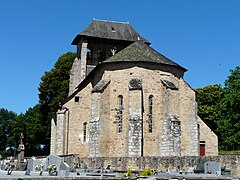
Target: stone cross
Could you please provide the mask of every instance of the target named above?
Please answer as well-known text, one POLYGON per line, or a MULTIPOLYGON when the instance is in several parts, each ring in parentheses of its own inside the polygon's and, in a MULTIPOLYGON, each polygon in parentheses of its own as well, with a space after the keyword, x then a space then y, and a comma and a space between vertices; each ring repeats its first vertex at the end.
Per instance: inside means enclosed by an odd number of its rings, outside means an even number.
POLYGON ((24 139, 23 133, 21 133, 20 136, 20 143, 18 147, 18 153, 19 151, 18 158, 18 164, 19 170, 23 170, 24 166, 24 153, 25 147, 23 143, 23 139, 24 139))

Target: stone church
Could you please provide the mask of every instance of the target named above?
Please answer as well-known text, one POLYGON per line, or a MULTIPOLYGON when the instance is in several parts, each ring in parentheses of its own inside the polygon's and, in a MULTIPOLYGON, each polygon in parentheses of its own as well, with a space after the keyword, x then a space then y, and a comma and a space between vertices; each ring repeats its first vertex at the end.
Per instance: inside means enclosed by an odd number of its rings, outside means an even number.
POLYGON ((51 129, 51 154, 59 155, 78 154, 82 157, 129 157, 152 156, 199 156, 218 155, 218 140, 216 134, 197 116, 197 104, 195 98, 195 92, 183 79, 184 73, 188 70, 161 54, 152 48, 149 41, 143 37, 128 23, 108 21, 93 20, 88 27, 74 38, 72 45, 77 45, 77 56, 74 61, 70 74, 69 95, 62 104, 61 108, 58 110, 56 118, 52 120, 51 129))

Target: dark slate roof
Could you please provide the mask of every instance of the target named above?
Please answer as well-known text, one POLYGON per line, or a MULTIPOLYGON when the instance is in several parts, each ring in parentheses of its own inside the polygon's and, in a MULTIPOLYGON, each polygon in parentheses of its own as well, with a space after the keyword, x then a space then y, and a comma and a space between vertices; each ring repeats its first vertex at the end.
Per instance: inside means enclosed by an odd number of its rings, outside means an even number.
POLYGON ((184 71, 188 71, 187 70, 171 60, 159 53, 149 46, 142 41, 136 41, 124 49, 115 54, 115 55, 104 61, 101 63, 118 62, 150 62, 157 63, 174 66, 178 67, 184 70, 184 71))
POLYGON ((146 39, 139 35, 129 23, 115 22, 111 21, 107 21, 93 20, 87 28, 82 32, 76 36, 72 42, 72 45, 77 45, 77 44, 81 38, 86 37, 93 37, 107 39, 118 40, 131 41, 133 42, 139 40, 139 39, 144 41, 145 43, 150 44, 146 39))
POLYGON ((92 90, 92 92, 100 92, 109 84, 110 80, 102 80, 96 84, 92 90))
POLYGON ((178 90, 177 86, 172 82, 164 79, 161 79, 161 80, 163 84, 164 85, 168 88, 172 89, 173 90, 178 90))

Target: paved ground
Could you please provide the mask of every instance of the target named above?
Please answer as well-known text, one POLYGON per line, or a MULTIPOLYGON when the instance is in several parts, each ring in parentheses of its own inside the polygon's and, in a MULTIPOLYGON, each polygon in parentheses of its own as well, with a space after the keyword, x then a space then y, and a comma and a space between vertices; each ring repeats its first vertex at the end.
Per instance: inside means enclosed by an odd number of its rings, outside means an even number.
MULTIPOLYGON (((30 180, 28 179, 35 180, 71 180, 86 180, 84 179, 91 180, 97 180, 101 179, 110 180, 119 180, 122 178, 120 177, 114 177, 112 176, 116 174, 108 173, 106 173, 101 176, 101 174, 99 173, 92 173, 80 172, 80 175, 75 172, 70 172, 68 177, 54 176, 49 176, 48 172, 43 172, 43 173, 40 177, 39 172, 32 171, 29 175, 25 175, 25 171, 14 171, 10 174, 12 175, 7 175, 7 171, 0 170, 0 180, 7 180, 5 179, 12 180, 30 180)), ((148 178, 143 178, 148 180, 173 179, 180 180, 178 179, 195 180, 232 180, 235 178, 232 178, 224 176, 202 175, 196 174, 191 175, 187 175, 171 174, 163 173, 156 176, 152 176, 148 178)), ((139 179, 143 179, 141 178, 136 178, 139 179)), ((236 178, 239 180, 240 180, 240 179, 236 178)))
MULTIPOLYGON (((39 172, 30 171, 30 175, 25 175, 25 171, 12 171, 11 175, 7 175, 7 171, 0 170, 0 179, 16 180, 33 179, 40 179, 44 180, 49 179, 87 179, 105 179, 103 178, 107 176, 111 176, 114 175, 110 173, 108 174, 104 174, 104 176, 100 177, 102 176, 98 173, 92 174, 94 176, 90 176, 85 173, 80 173, 79 175, 75 172, 70 172, 68 177, 55 176, 51 176, 47 173, 49 172, 43 172, 41 176, 40 177, 39 172)), ((118 179, 120 178, 116 178, 114 179, 118 179)), ((108 179, 110 178, 108 177, 107 177, 108 179)))

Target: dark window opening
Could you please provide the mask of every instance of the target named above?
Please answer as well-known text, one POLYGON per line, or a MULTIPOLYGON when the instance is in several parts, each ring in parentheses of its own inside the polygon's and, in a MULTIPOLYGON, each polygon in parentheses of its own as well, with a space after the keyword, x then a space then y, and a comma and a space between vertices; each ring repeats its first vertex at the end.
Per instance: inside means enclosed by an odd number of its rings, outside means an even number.
POLYGON ((122 132, 122 128, 123 114, 123 96, 121 95, 119 96, 118 97, 118 106, 119 104, 118 111, 118 132, 121 133, 122 132))
POLYGON ((148 132, 151 133, 152 133, 152 125, 153 127, 152 122, 153 124, 152 120, 152 116, 153 112, 152 113, 153 109, 153 97, 154 96, 150 95, 148 101, 149 105, 148 120, 148 132))
POLYGON ((102 50, 98 50, 98 61, 101 62, 104 60, 105 60, 105 58, 106 56, 104 51, 102 50))
POLYGON ((83 127, 83 142, 87 142, 86 141, 87 136, 86 138, 87 133, 86 135, 87 131, 87 124, 88 123, 84 122, 83 127))
POLYGON ((75 98, 75 102, 79 102, 80 99, 79 96, 76 96, 75 98))

